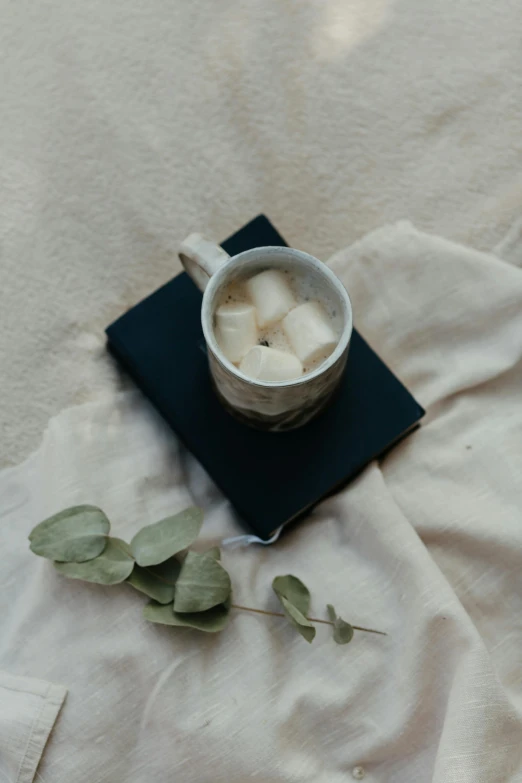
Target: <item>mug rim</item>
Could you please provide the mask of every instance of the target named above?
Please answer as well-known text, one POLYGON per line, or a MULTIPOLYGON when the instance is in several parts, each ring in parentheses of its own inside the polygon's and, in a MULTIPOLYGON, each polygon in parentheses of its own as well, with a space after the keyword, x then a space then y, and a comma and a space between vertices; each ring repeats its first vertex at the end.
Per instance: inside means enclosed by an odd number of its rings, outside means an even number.
POLYGON ((278 246, 264 246, 245 251, 230 257, 211 277, 204 291, 201 314, 201 321, 206 344, 216 358, 224 367, 241 380, 261 388, 285 388, 303 385, 323 374, 339 360, 349 345, 353 329, 353 314, 351 300, 345 287, 337 276, 327 265, 308 253, 293 248, 278 246), (311 372, 303 376, 285 381, 261 381, 257 379, 253 379, 243 373, 231 362, 226 358, 219 346, 215 337, 212 323, 213 314, 207 304, 209 299, 213 296, 222 283, 224 275, 233 267, 239 266, 243 262, 255 259, 259 260, 268 255, 287 256, 294 261, 300 259, 312 264, 320 273, 325 276, 343 299, 346 309, 347 319, 337 346, 332 353, 321 365, 311 372))

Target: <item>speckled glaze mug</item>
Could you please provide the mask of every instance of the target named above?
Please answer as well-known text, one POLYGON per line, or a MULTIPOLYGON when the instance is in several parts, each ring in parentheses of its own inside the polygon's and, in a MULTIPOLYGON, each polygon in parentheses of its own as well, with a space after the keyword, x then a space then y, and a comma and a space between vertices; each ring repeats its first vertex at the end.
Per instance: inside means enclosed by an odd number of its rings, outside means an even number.
POLYGON ((202 305, 202 324, 214 387, 222 403, 228 411, 248 425, 270 431, 282 431, 296 428, 305 424, 324 408, 338 385, 346 364, 352 330, 352 307, 347 291, 333 272, 319 260, 301 251, 284 247, 260 247, 230 257, 222 248, 198 234, 192 234, 180 245, 179 256, 186 271, 200 290, 204 293, 202 305), (333 352, 319 367, 302 377, 283 382, 265 382, 248 378, 224 356, 217 342, 214 331, 214 314, 224 286, 250 277, 269 268, 279 268, 312 277, 316 290, 335 302, 342 315, 342 329, 338 344, 333 352))

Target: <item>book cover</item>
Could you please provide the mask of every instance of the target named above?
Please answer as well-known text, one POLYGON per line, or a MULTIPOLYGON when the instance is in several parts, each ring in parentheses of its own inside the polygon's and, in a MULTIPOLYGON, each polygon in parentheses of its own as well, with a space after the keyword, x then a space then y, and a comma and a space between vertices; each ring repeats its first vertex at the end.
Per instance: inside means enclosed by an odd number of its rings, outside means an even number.
MULTIPOLYGON (((410 393, 354 329, 346 371, 333 401, 317 418, 303 427, 289 432, 271 433, 255 430, 238 421, 222 408, 212 388, 200 320, 202 294, 183 272, 124 314, 106 329, 109 348, 232 503, 245 527, 266 541, 277 528, 296 519, 326 496, 352 479, 370 462, 381 455, 417 425, 425 412, 410 393)), ((223 243, 222 247, 231 255, 259 246, 287 244, 264 215, 260 215, 223 243)))

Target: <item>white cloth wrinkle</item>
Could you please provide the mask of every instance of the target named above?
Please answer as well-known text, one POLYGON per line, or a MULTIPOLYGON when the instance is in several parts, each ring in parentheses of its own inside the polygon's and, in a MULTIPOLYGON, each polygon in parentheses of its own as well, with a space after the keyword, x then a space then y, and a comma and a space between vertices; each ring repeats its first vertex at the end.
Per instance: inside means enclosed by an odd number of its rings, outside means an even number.
POLYGON ((42 754, 56 719, 66 696, 66 689, 61 686, 27 677, 16 677, 0 670, 0 780, 10 783, 31 783, 34 779, 42 754))

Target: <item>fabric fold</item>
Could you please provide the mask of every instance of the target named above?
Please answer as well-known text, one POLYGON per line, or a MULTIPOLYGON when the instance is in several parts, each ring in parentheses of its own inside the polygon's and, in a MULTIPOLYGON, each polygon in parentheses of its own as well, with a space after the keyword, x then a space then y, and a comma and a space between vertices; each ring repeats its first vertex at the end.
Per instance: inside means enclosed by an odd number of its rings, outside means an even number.
POLYGON ((34 779, 46 745, 67 693, 66 689, 62 686, 27 677, 16 676, 0 671, 0 770, 3 779, 17 783, 31 783, 34 779))

